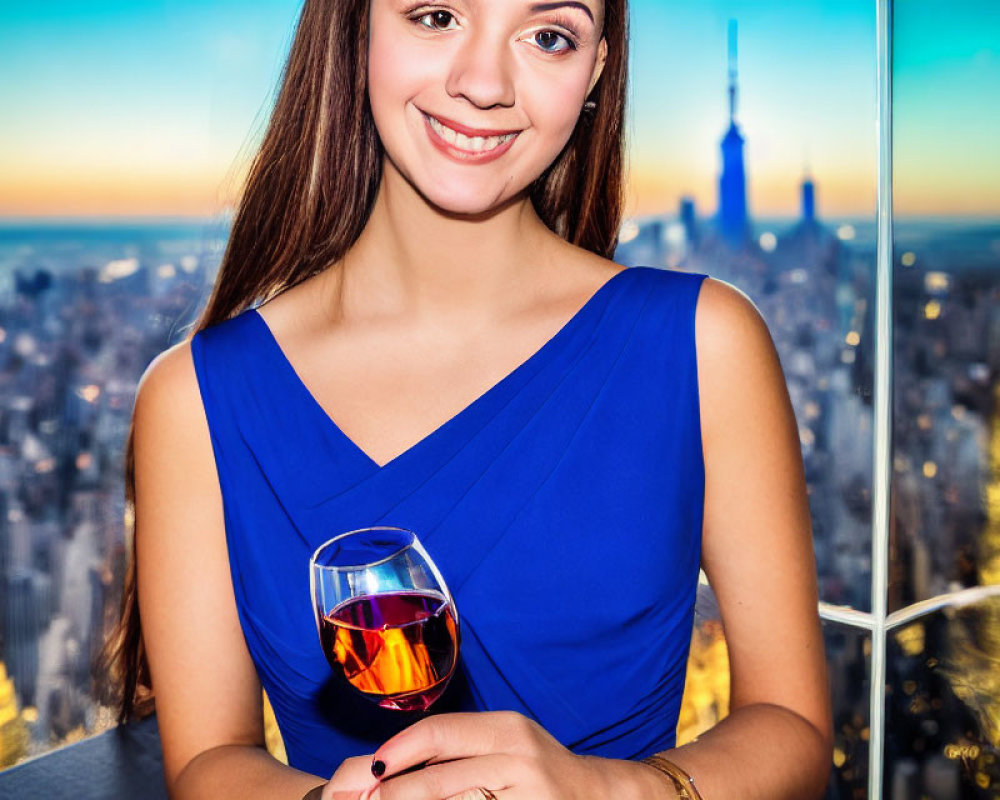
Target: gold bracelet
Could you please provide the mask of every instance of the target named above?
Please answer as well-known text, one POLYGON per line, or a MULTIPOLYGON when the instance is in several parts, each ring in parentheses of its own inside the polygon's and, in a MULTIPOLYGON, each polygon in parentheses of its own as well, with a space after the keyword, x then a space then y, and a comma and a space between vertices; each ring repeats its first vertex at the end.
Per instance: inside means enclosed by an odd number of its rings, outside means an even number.
POLYGON ((689 774, 676 764, 661 756, 653 755, 642 760, 642 762, 656 769, 670 778, 681 800, 704 800, 697 788, 693 779, 689 774))

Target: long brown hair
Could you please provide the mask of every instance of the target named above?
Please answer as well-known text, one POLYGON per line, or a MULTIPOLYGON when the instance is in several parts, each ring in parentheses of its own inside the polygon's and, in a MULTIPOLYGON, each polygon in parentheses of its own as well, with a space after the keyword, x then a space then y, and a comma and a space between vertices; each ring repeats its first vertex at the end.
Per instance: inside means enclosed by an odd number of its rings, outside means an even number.
MULTIPOLYGON (((252 162, 212 293, 191 334, 234 316, 253 304, 272 297, 339 261, 359 236, 370 215, 380 180, 383 151, 368 103, 367 84, 369 0, 306 0, 281 78, 279 91, 261 147, 252 162)), ((628 19, 627 0, 605 0, 604 34, 609 48, 604 70, 590 97, 597 107, 585 110, 561 156, 528 188, 533 205, 547 226, 568 241, 609 259, 613 255, 624 206, 624 123, 627 75, 628 19)), ((131 543, 119 618, 94 665, 100 699, 117 710, 120 723, 153 711, 152 686, 143 644, 136 581, 135 535, 134 418, 126 444, 125 481, 127 534, 131 543)))

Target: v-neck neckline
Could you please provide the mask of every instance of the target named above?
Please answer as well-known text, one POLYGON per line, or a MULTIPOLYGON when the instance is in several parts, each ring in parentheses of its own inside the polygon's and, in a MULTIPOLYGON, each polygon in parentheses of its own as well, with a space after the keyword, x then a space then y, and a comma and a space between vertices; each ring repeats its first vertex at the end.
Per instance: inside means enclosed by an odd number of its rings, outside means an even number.
POLYGON ((334 415, 323 406, 298 373, 267 323, 256 307, 252 308, 250 316, 258 323, 277 360, 305 400, 325 421, 327 425, 376 471, 384 471, 418 450, 466 417, 532 365, 542 359, 580 323, 617 281, 618 277, 635 268, 623 268, 608 278, 560 328, 537 349, 488 388, 439 425, 384 463, 376 461, 369 452, 343 430, 337 422, 334 415))

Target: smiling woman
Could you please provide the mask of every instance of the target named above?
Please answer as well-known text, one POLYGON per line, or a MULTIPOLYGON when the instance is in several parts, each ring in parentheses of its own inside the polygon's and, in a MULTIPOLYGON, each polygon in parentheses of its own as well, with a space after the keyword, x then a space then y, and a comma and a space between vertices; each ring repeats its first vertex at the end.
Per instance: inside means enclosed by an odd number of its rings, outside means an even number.
POLYGON ((525 8, 522 3, 462 4, 451 10, 405 6, 402 15, 394 3, 375 3, 372 8, 368 83, 372 114, 388 156, 384 189, 391 201, 397 176, 402 176, 432 203, 454 213, 476 214, 516 197, 557 159, 579 122, 581 108, 600 77, 607 57, 607 40, 601 36, 602 7, 595 12, 582 3, 549 3, 525 8), (471 163, 485 167, 470 172, 471 163))
MULTIPOLYGON (((676 798, 806 798, 816 795, 827 774, 829 728, 801 456, 780 366, 760 315, 740 293, 706 275, 620 268, 610 260, 621 221, 627 13, 624 0, 532 3, 528 0, 451 0, 435 3, 306 0, 267 134, 250 173, 211 298, 193 336, 155 359, 139 385, 129 446, 127 486, 135 522, 134 558, 120 629, 106 651, 120 681, 121 719, 158 708, 168 786, 175 797, 455 798, 676 798), (458 668, 432 715, 419 719, 365 703, 329 674, 308 592, 310 555, 334 534, 372 525, 416 529, 458 603, 462 636, 458 668), (674 747, 700 565, 716 587, 733 663, 733 714, 696 743, 674 747), (291 766, 279 765, 262 747, 261 686, 272 701, 291 766)), ((372 619, 358 635, 384 630, 372 619)))

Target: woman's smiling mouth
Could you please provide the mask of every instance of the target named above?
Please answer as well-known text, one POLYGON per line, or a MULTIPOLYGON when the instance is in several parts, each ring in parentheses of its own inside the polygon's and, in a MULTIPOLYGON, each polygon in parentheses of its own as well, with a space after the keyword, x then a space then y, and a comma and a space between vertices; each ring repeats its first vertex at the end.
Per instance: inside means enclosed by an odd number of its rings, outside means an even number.
POLYGON ((520 131, 504 131, 472 129, 449 120, 445 122, 422 111, 432 144, 439 150, 453 159, 468 163, 484 163, 498 158, 509 150, 520 131))

